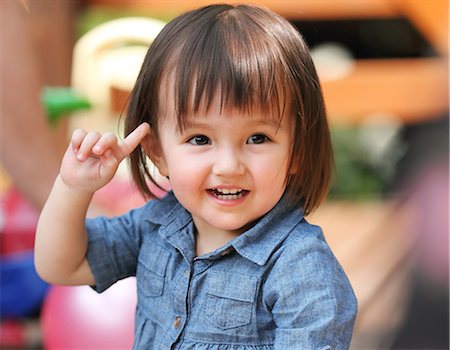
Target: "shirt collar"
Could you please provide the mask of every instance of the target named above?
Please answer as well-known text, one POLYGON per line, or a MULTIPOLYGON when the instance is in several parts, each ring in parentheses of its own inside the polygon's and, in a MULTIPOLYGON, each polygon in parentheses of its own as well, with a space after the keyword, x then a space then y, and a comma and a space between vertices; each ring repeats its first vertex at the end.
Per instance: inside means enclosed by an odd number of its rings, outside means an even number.
POLYGON ((303 210, 297 207, 291 206, 285 194, 273 209, 263 216, 257 224, 230 242, 234 249, 242 256, 261 266, 265 264, 273 252, 289 234, 303 219, 303 210))
POLYGON ((172 192, 168 192, 166 196, 161 199, 152 200, 149 208, 147 216, 147 220, 155 224, 160 225, 171 230, 174 229, 180 225, 184 226, 188 221, 192 220, 190 213, 186 211, 178 201, 172 192))
MULTIPOLYGON (((222 256, 228 252, 231 247, 240 255, 261 266, 265 264, 273 252, 289 234, 292 230, 303 218, 303 210, 291 205, 285 194, 276 205, 251 228, 225 245, 205 256, 204 258, 214 258, 222 256)), ((180 230, 188 225, 192 222, 192 216, 178 201, 171 191, 165 197, 153 205, 147 216, 148 220, 155 224, 161 225, 160 233, 167 238, 180 232, 180 230)))

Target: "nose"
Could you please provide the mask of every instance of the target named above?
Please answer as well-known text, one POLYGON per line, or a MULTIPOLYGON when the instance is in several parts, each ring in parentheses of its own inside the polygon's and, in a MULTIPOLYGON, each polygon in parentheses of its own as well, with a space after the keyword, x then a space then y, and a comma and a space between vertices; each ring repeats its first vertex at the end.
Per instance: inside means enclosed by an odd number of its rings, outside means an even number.
POLYGON ((241 151, 240 151, 233 147, 224 147, 216 151, 215 158, 213 162, 212 172, 216 175, 220 176, 229 177, 243 175, 245 172, 245 165, 241 151))

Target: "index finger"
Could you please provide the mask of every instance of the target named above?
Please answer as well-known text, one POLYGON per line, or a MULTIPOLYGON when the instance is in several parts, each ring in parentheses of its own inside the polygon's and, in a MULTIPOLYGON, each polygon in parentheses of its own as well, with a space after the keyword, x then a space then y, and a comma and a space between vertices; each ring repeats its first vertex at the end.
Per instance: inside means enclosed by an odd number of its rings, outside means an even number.
POLYGON ((148 123, 145 122, 141 124, 127 136, 124 140, 120 142, 118 146, 123 157, 127 157, 140 143, 150 132, 150 127, 148 123))

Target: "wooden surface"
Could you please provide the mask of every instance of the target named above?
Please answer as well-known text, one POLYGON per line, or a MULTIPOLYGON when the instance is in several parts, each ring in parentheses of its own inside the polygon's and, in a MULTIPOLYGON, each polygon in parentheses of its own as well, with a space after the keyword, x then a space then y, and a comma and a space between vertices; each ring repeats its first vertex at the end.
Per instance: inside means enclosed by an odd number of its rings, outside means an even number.
POLYGON ((355 62, 354 70, 341 79, 325 81, 322 82, 323 90, 329 116, 332 122, 357 124, 377 116, 389 116, 405 123, 413 123, 426 119, 440 116, 448 111, 448 62, 438 58, 430 58, 426 59, 359 60, 355 62))
MULTIPOLYGON (((366 0, 362 1, 348 0, 289 0, 285 1, 269 0, 260 0, 250 2, 268 7, 286 17, 308 17, 312 16, 321 18, 330 17, 336 18, 352 16, 358 17, 363 16, 393 16, 396 12, 395 8, 388 1, 382 0, 366 0)), ((141 9, 149 9, 155 12, 165 12, 180 13, 191 9, 216 3, 225 3, 220 0, 173 0, 169 1, 161 0, 88 0, 89 4, 99 6, 126 7, 131 7, 141 9)), ((233 5, 233 3, 238 4, 244 2, 237 0, 224 1, 233 5)))

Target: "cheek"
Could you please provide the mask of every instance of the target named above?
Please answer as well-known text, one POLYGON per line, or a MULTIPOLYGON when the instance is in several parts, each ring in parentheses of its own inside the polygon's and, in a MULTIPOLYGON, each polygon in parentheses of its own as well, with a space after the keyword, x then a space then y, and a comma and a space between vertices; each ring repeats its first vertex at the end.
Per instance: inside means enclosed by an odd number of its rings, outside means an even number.
POLYGON ((186 188, 192 188, 194 185, 202 182, 204 178, 203 174, 204 168, 198 161, 194 158, 183 155, 177 155, 175 154, 167 160, 170 181, 173 189, 177 188, 181 189, 186 188))
POLYGON ((274 168, 267 169, 267 168, 259 170, 257 178, 255 178, 255 182, 261 187, 270 188, 274 189, 284 187, 286 176, 286 169, 282 168, 278 168, 272 167, 274 168))
POLYGON ((258 178, 261 183, 271 182, 275 184, 276 183, 283 182, 287 176, 288 168, 288 159, 286 154, 278 154, 255 163, 253 166, 254 172, 258 178))

